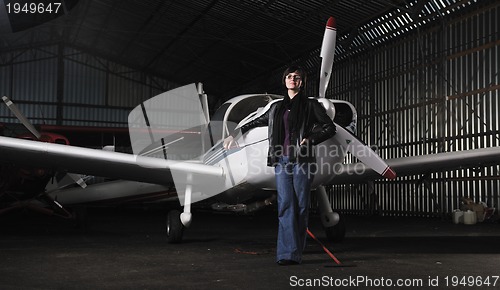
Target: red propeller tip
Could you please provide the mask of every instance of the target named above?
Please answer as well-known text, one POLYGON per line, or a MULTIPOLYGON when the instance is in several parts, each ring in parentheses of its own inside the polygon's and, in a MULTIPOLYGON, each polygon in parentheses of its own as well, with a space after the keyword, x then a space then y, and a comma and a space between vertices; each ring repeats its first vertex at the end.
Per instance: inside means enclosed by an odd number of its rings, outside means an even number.
POLYGON ((334 17, 330 17, 327 22, 327 25, 325 25, 329 28, 336 28, 336 21, 334 17))
POLYGON ((396 177, 396 173, 389 167, 387 167, 383 174, 384 177, 390 179, 395 179, 396 177))

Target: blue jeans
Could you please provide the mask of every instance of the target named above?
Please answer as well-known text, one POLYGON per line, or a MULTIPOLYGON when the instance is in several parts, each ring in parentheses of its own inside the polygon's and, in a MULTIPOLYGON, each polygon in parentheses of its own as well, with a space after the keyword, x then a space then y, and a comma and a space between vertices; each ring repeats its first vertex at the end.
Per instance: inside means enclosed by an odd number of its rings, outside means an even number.
POLYGON ((306 164, 290 163, 288 156, 280 157, 279 162, 275 168, 275 172, 278 197, 278 216, 279 224, 277 244, 277 261, 284 259, 295 261, 299 263, 302 261, 302 253, 305 247, 309 208, 311 183, 314 177, 313 173, 315 170, 314 164, 306 164))

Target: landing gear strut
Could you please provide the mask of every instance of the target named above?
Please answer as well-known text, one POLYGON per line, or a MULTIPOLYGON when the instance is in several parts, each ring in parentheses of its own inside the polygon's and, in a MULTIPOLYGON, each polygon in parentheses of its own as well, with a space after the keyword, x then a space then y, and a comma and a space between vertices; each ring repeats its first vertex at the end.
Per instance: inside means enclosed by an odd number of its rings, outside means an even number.
POLYGON ((178 210, 172 210, 168 213, 166 230, 168 243, 180 243, 182 239, 184 228, 188 227, 191 223, 192 219, 191 209, 192 187, 193 178, 191 173, 188 173, 186 181, 186 185, 184 199, 184 209, 182 213, 178 210))

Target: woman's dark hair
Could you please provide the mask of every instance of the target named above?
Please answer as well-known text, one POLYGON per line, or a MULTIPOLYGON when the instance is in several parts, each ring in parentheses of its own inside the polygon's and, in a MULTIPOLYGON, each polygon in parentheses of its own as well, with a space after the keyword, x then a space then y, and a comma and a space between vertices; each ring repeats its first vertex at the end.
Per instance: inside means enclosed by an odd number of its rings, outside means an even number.
POLYGON ((295 72, 301 76, 302 80, 302 87, 304 87, 306 83, 307 79, 307 74, 305 70, 300 66, 296 65, 291 65, 293 66, 290 66, 285 70, 283 74, 282 79, 283 84, 285 84, 285 79, 288 74, 295 72))

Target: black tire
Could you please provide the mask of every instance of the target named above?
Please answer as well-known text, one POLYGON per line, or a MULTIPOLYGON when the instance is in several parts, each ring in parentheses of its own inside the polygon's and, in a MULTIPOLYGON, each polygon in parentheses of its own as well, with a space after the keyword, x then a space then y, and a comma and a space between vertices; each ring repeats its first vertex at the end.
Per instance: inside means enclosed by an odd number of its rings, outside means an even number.
POLYGON ((180 219, 180 214, 181 214, 179 210, 172 210, 168 212, 167 219, 166 229, 167 239, 168 243, 180 243, 182 239, 184 227, 180 219))
POLYGON ((346 232, 345 220, 341 214, 339 222, 334 226, 324 228, 328 240, 332 242, 340 242, 344 240, 346 232))

